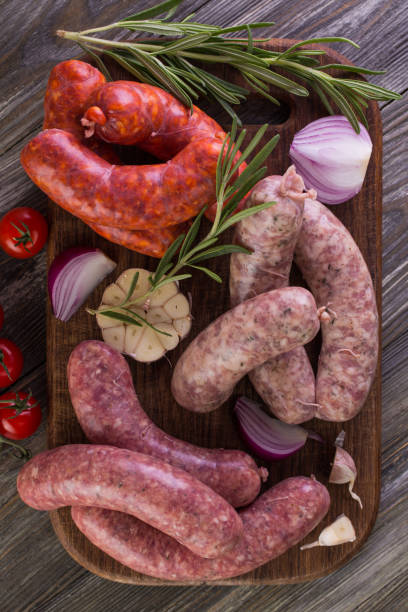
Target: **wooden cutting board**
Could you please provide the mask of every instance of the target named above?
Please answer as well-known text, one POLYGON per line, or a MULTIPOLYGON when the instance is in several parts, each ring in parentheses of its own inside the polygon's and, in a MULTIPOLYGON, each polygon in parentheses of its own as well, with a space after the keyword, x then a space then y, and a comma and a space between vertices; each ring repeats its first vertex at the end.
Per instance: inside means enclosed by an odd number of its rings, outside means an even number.
MULTIPOLYGON (((346 486, 329 485, 332 503, 328 514, 322 523, 306 539, 306 543, 316 539, 320 530, 343 512, 353 521, 357 536, 356 542, 329 548, 317 548, 302 552, 296 546, 280 557, 245 575, 212 583, 230 585, 291 583, 319 578, 333 571, 349 560, 360 548, 373 527, 379 503, 380 483, 381 377, 379 368, 365 407, 353 421, 342 424, 314 420, 307 424, 331 444, 342 428, 346 431, 345 447, 355 459, 358 475, 355 489, 362 498, 364 510, 348 495, 346 486)), ((183 292, 191 292, 194 318, 192 332, 169 356, 170 364, 166 358, 150 365, 131 363, 135 386, 143 407, 156 424, 172 435, 202 446, 246 449, 238 434, 232 410, 237 397, 242 394, 257 400, 257 395, 246 378, 238 384, 230 401, 211 414, 196 414, 179 407, 173 399, 170 390, 172 367, 191 340, 214 319, 229 308, 228 283, 229 257, 221 257, 212 261, 212 269, 224 279, 222 287, 198 272, 191 281, 183 281, 183 292)), ((86 442, 71 405, 67 386, 66 367, 70 352, 81 341, 101 337, 94 318, 81 309, 66 323, 56 320, 47 302, 47 373, 49 400, 48 447, 86 442)), ((373 278, 380 311, 381 305, 381 240, 382 146, 381 118, 377 103, 370 103, 367 114, 373 146, 373 153, 362 190, 351 202, 330 208, 350 231, 362 251, 373 278)), ((326 114, 317 97, 297 98, 275 90, 274 95, 285 103, 278 111, 271 103, 252 93, 249 102, 241 107, 239 112, 250 138, 260 125, 268 121, 270 125, 261 145, 278 131, 280 142, 268 160, 268 174, 282 174, 290 163, 288 152, 294 134, 309 122, 326 114)), ((82 222, 50 202, 49 207, 50 231, 48 246, 48 266, 62 250, 75 245, 98 246, 118 264, 117 269, 93 292, 86 305, 96 308, 106 286, 128 267, 139 267, 155 270, 157 260, 143 256, 113 244, 95 234, 82 222)), ((86 568, 102 577, 121 582, 150 585, 175 584, 139 574, 115 561, 91 544, 77 529, 71 520, 69 507, 50 513, 53 526, 61 542, 72 557, 86 568)), ((303 449, 287 460, 268 464, 258 461, 269 468, 268 487, 288 476, 314 474, 326 484, 334 447, 309 440, 303 449)), ((198 104, 228 129, 230 122, 216 105, 198 104)), ((273 50, 282 51, 295 41, 273 39, 266 45, 273 50)), ((349 63, 344 57, 328 49, 327 63, 349 63)), ((320 343, 318 338, 308 348, 315 367, 320 343)), ((239 77, 227 68, 221 68, 221 74, 240 83, 239 77)), ((300 274, 294 269, 291 284, 303 284, 300 274)), ((114 66, 114 75, 117 79, 130 77, 114 66)))

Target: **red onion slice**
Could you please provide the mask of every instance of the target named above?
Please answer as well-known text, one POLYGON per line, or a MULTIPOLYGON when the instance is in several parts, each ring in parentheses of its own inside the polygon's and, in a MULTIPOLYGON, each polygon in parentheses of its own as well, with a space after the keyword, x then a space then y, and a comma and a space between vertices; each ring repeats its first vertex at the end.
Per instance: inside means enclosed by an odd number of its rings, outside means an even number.
POLYGON ((314 432, 306 430, 302 427, 298 425, 289 425, 269 416, 261 409, 259 404, 245 397, 240 397, 237 401, 235 407, 235 412, 238 420, 240 431, 243 437, 252 450, 259 456, 268 461, 282 459, 291 455, 304 446, 308 437, 321 441, 323 440, 319 435, 314 432))
POLYGON ((116 267, 116 263, 111 260, 99 249, 83 247, 73 247, 64 251, 53 260, 48 273, 48 289, 53 311, 56 317, 64 322, 69 320, 85 301, 94 288, 116 267))

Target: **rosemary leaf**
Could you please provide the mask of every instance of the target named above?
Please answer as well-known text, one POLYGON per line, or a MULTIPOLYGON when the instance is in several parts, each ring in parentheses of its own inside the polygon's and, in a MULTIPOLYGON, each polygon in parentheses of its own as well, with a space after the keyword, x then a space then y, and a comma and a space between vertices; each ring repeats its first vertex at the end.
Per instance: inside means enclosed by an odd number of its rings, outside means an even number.
POLYGON ((156 5, 152 7, 141 11, 122 20, 121 21, 127 22, 125 21, 144 20, 153 17, 157 16, 178 6, 184 0, 165 0, 165 1, 156 5))
POLYGON ((218 283, 222 284, 222 278, 217 274, 213 271, 205 267, 200 266, 196 265, 188 264, 189 267, 199 270, 203 272, 218 283))
POLYGON ((251 251, 239 245, 232 245, 221 245, 208 250, 201 253, 193 257, 189 262, 189 264, 194 263, 217 257, 219 256, 236 252, 240 252, 248 254, 252 252, 251 251))
POLYGON ((163 275, 163 270, 166 265, 170 263, 179 247, 182 243, 186 235, 180 234, 169 247, 161 259, 155 273, 153 277, 153 284, 157 284, 163 275))
POLYGON ((139 277, 139 272, 137 271, 134 275, 129 288, 128 293, 127 293, 125 298, 120 305, 122 305, 129 300, 132 296, 137 284, 139 277))
POLYGON ((126 323, 139 326, 141 327, 142 325, 135 317, 131 317, 125 314, 116 311, 110 310, 105 311, 104 309, 103 314, 103 316, 117 320, 126 323))
MULTIPOLYGON (((203 215, 207 208, 208 207, 204 207, 196 217, 185 237, 180 249, 178 259, 180 261, 188 250, 189 250, 193 243, 198 233, 201 223, 203 215)), ((217 166, 218 167, 219 160, 222 158, 219 155, 217 166)))

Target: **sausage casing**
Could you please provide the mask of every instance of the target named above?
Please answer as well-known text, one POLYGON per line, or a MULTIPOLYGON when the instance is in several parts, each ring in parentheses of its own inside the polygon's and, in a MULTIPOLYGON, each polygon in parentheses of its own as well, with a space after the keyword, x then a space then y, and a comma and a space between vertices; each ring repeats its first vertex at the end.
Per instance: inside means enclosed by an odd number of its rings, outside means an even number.
POLYGON ((110 164, 91 151, 70 133, 56 129, 42 131, 26 145, 21 154, 21 162, 28 175, 49 197, 63 208, 87 222, 129 229, 151 229, 180 223, 197 214, 204 206, 213 202, 215 198, 215 180, 217 160, 222 147, 222 141, 210 138, 191 143, 167 163, 147 166, 116 166, 110 164))
POLYGON ((197 556, 171 538, 131 516, 98 508, 72 507, 72 518, 78 527, 92 543, 123 564, 139 572, 167 580, 194 581, 225 579, 248 572, 280 555, 303 539, 323 518, 327 512, 330 501, 327 489, 317 481, 309 478, 299 476, 286 479, 265 492, 250 506, 239 512, 244 527, 243 536, 233 549, 216 559, 204 559, 197 556))
POLYGON ((72 403, 80 424, 88 439, 97 444, 107 444, 136 451, 159 458, 190 473, 210 487, 235 507, 247 505, 258 495, 261 483, 260 474, 264 477, 267 473, 265 469, 259 470, 251 457, 240 450, 208 449, 199 447, 170 436, 156 426, 150 419, 141 406, 134 390, 130 369, 124 357, 103 342, 91 340, 80 343, 72 352, 68 362, 68 383, 72 403))
POLYGON ((219 317, 196 337, 178 360, 172 378, 172 392, 177 402, 184 407, 197 412, 208 412, 215 409, 228 399, 236 383, 248 372, 269 359, 310 341, 319 331, 319 323, 315 302, 312 295, 305 289, 297 287, 286 287, 262 294, 244 302, 219 317))
MULTIPOLYGON (((296 242, 302 223, 304 201, 309 195, 303 192, 304 186, 302 178, 296 174, 295 166, 290 166, 283 176, 269 176, 260 181, 253 189, 246 205, 248 207, 271 201, 276 203, 268 208, 244 219, 236 225, 234 238, 235 242, 253 251, 249 254, 241 253, 231 253, 229 289, 232 306, 261 293, 287 286, 296 242)), ((315 388, 315 377, 305 350, 302 346, 280 355, 261 364, 249 373, 249 377, 256 390, 274 415, 288 423, 300 423, 308 420, 314 416, 315 388)))
POLYGON ((38 510, 52 510, 69 505, 90 505, 128 513, 170 535, 200 556, 216 557, 236 543, 242 531, 242 521, 234 510, 227 502, 208 487, 186 472, 157 459, 139 453, 110 446, 73 444, 59 447, 41 453, 26 463, 18 475, 17 486, 20 496, 25 503, 38 510))
POLYGON ((303 221, 295 252, 295 260, 314 296, 319 307, 326 307, 327 316, 321 318, 322 334, 322 347, 319 359, 316 386, 317 417, 328 421, 345 421, 354 417, 362 408, 374 378, 378 356, 378 314, 372 280, 363 256, 349 232, 334 214, 319 202, 307 199, 305 203, 303 221))

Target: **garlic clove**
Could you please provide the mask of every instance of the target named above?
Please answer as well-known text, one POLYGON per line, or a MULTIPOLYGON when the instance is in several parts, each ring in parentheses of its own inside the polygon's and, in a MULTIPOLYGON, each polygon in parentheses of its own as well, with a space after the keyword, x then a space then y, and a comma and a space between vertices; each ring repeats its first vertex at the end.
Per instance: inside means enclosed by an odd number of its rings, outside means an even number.
POLYGON ((173 325, 165 322, 155 324, 155 328, 165 332, 170 335, 168 336, 158 333, 157 337, 159 341, 165 349, 166 351, 174 349, 179 343, 180 338, 178 334, 173 325))
POLYGON ((173 319, 177 319, 185 317, 189 314, 190 310, 190 306, 188 300, 182 293, 178 293, 170 298, 163 306, 163 308, 169 316, 173 319))
POLYGON ((165 354, 166 350, 158 339, 158 334, 149 327, 144 327, 142 335, 134 352, 130 354, 135 360, 146 363, 158 360, 165 354))
POLYGON ((342 514, 330 525, 323 530, 320 534, 318 540, 312 543, 301 546, 299 550, 304 550, 319 546, 333 546, 355 541, 356 540, 356 536, 354 528, 349 518, 343 514, 342 514))
POLYGON ((187 336, 191 329, 192 323, 192 319, 190 315, 188 316, 180 319, 176 319, 173 321, 173 325, 179 336, 181 340, 182 339, 186 336, 187 336))
POLYGON ((126 270, 120 275, 116 281, 116 285, 127 295, 134 277, 137 272, 139 274, 136 286, 132 294, 132 299, 136 299, 144 295, 149 290, 151 285, 149 280, 150 272, 144 269, 138 268, 131 268, 126 270))
POLYGON ((130 355, 134 354, 136 351, 144 331, 145 327, 146 326, 126 325, 125 337, 125 341, 124 352, 130 355))
POLYGON ((102 303, 115 306, 123 302, 126 296, 125 292, 115 283, 111 283, 105 290, 102 297, 102 303))
POLYGON ((124 352, 125 346, 125 326, 123 325, 102 329, 102 334, 104 341, 112 347, 121 352, 124 352))
POLYGON ((176 295, 179 291, 177 284, 174 282, 168 283, 162 287, 159 287, 152 295, 149 299, 149 303, 150 307, 162 306, 172 297, 176 295))
POLYGON ((341 447, 337 446, 332 468, 329 478, 329 483, 338 484, 349 484, 349 491, 352 498, 359 502, 361 510, 363 507, 360 497, 352 491, 357 474, 355 463, 351 455, 341 447))
POLYGON ((155 307, 149 309, 145 316, 147 321, 153 325, 155 325, 161 322, 171 322, 172 318, 166 311, 163 307, 155 307))

